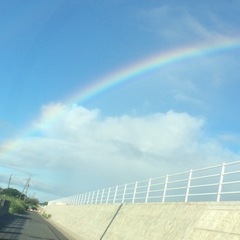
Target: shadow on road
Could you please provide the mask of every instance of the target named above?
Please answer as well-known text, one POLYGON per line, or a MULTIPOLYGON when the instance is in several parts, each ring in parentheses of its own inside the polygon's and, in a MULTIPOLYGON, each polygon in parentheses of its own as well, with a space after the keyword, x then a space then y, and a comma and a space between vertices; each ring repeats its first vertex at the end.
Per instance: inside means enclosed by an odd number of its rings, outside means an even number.
POLYGON ((43 217, 36 213, 31 212, 26 212, 22 214, 11 214, 0 217, 0 239, 3 240, 15 239, 16 240, 31 240, 35 239, 42 240, 66 240, 70 239, 66 237, 58 230, 43 218, 43 217))
POLYGON ((30 219, 27 214, 28 213, 22 214, 11 214, 5 215, 0 217, 0 239, 18 239, 18 236, 21 235, 23 229, 26 221, 30 219))

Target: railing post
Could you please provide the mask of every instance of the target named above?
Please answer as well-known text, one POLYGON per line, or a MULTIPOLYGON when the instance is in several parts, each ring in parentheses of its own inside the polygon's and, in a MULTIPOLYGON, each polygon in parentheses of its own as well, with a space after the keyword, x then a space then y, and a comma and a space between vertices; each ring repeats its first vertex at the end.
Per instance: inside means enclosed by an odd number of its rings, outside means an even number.
POLYGON ((90 196, 91 196, 91 192, 89 192, 88 195, 87 200, 87 204, 89 204, 90 196))
POLYGON ((103 189, 102 192, 100 201, 101 205, 103 201, 103 197, 104 195, 105 189, 103 189))
POLYGON ((134 188, 134 189, 132 200, 132 204, 133 202, 134 204, 135 200, 137 189, 138 182, 136 181, 134 188))
POLYGON ((185 202, 188 202, 189 193, 191 184, 192 174, 192 168, 189 172, 189 175, 187 185, 185 198, 185 202))
POLYGON ((84 193, 82 193, 81 196, 81 204, 83 204, 84 198, 84 193))
POLYGON ((127 183, 126 185, 125 183, 124 188, 122 199, 122 204, 123 202, 124 204, 126 191, 127 187, 127 183))
POLYGON ((116 186, 114 196, 113 203, 117 202, 116 201, 117 194, 118 188, 118 186, 116 186))
POLYGON ((84 194, 84 199, 83 203, 86 204, 87 193, 84 194))
POLYGON ((145 202, 146 204, 148 201, 150 188, 151 186, 151 177, 148 182, 148 185, 146 193, 145 202))
POLYGON ((108 203, 111 189, 111 186, 108 190, 106 202, 106 205, 108 203))
POLYGON ((95 204, 99 203, 98 202, 99 190, 97 190, 97 196, 96 194, 95 204))
POLYGON ((95 191, 94 190, 92 194, 91 203, 89 204, 93 204, 93 200, 95 195, 95 191))
POLYGON ((169 175, 166 175, 166 178, 164 188, 162 200, 163 204, 165 201, 166 194, 168 181, 169 175))
POLYGON ((223 180, 225 169, 225 163, 223 163, 221 169, 220 178, 219 182, 219 186, 217 196, 217 202, 219 202, 221 197, 222 188, 223 180))

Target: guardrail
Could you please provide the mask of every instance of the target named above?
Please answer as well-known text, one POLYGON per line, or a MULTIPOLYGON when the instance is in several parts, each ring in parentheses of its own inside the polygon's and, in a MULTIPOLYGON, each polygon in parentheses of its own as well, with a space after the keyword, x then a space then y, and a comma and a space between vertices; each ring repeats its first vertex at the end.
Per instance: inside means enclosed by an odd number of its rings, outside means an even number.
POLYGON ((49 205, 54 204, 67 204, 71 205, 90 204, 138 203, 161 202, 179 202, 202 201, 240 201, 240 161, 235 162, 223 163, 222 164, 199 169, 192 170, 171 175, 167 175, 163 177, 151 178, 147 180, 134 182, 85 193, 59 199, 49 202, 49 205))

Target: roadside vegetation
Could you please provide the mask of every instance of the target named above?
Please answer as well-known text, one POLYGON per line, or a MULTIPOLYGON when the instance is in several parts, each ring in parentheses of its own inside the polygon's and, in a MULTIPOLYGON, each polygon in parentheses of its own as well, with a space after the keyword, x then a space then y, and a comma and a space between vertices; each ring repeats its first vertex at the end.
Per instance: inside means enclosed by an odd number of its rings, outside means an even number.
POLYGON ((44 213, 43 211, 42 216, 47 219, 51 218, 51 214, 49 214, 45 212, 44 213))
POLYGON ((25 211, 26 210, 37 210, 38 208, 38 203, 39 205, 38 199, 34 198, 30 198, 26 196, 16 189, 10 188, 6 188, 8 189, 1 189, 0 192, 0 199, 6 200, 10 201, 10 205, 9 212, 12 213, 20 213, 25 211))

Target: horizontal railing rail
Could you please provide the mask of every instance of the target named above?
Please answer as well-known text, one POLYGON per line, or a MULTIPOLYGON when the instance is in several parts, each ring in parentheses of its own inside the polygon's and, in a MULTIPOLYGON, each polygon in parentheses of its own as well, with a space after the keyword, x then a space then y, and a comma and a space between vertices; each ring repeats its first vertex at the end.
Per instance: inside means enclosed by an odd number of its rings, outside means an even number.
POLYGON ((152 178, 146 180, 133 182, 93 191, 75 195, 51 201, 49 201, 49 205, 54 204, 67 204, 71 205, 92 204, 104 204, 127 203, 138 203, 161 202, 179 202, 202 201, 240 201, 240 161, 224 163, 222 164, 183 172, 162 177, 152 178))

